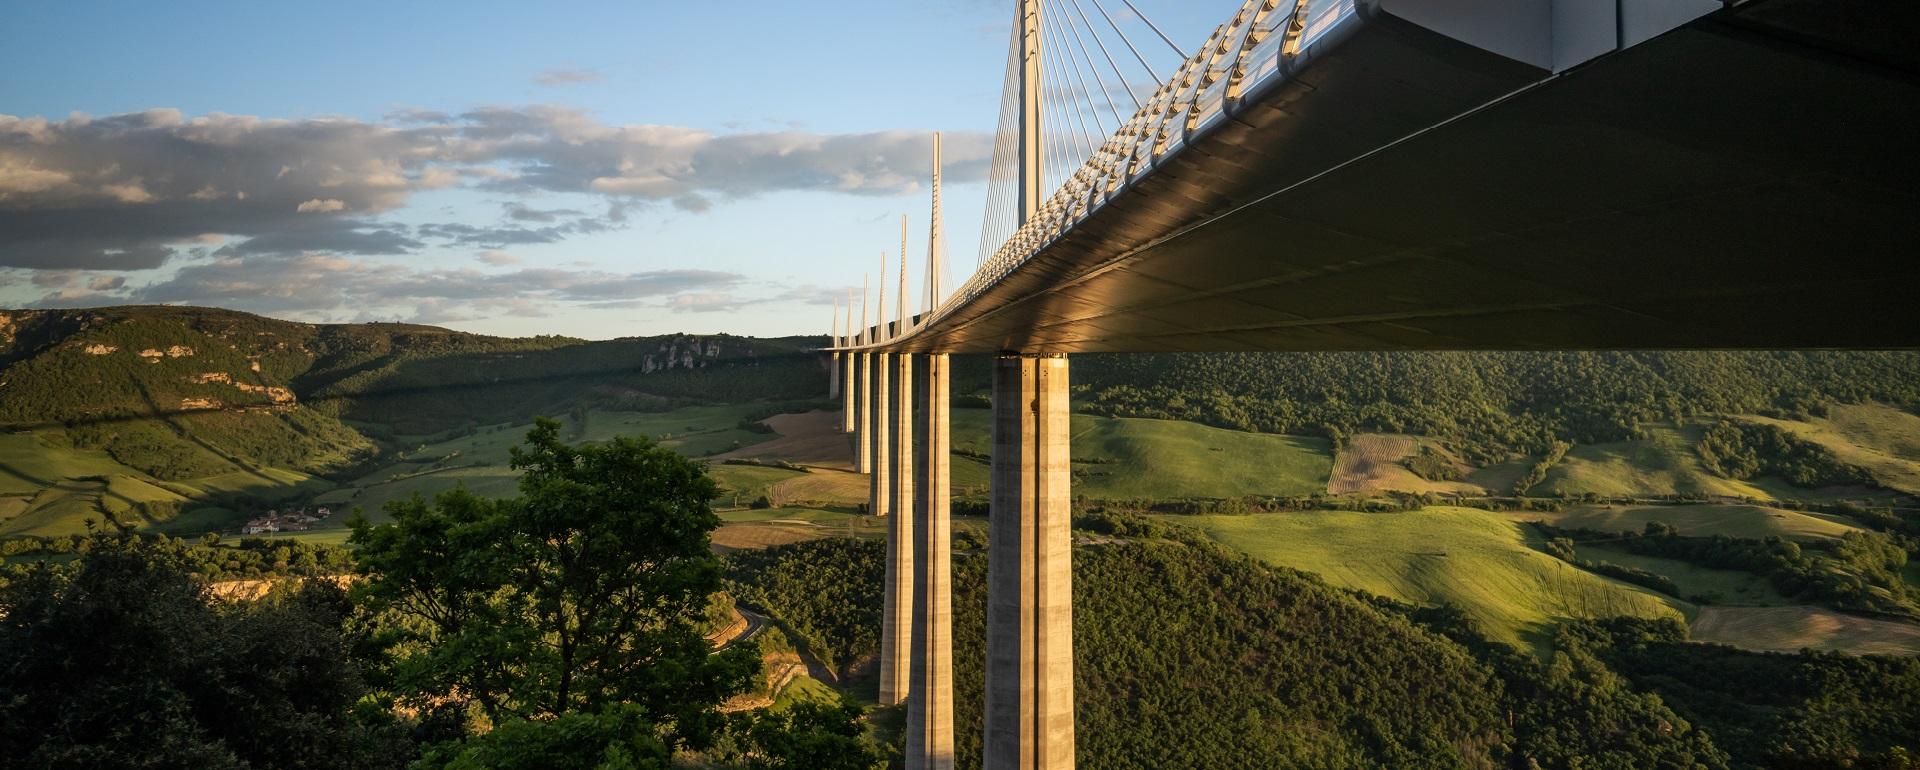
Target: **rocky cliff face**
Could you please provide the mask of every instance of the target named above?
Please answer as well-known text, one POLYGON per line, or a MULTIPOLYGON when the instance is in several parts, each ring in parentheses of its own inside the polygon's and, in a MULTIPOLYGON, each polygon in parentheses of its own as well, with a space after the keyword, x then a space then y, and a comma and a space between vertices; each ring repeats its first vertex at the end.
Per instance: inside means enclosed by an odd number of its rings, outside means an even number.
POLYGON ((660 340, 656 348, 642 357, 641 373, 678 369, 694 369, 703 368, 716 360, 753 357, 752 346, 743 344, 744 338, 722 337, 708 337, 689 335, 674 335, 660 340))

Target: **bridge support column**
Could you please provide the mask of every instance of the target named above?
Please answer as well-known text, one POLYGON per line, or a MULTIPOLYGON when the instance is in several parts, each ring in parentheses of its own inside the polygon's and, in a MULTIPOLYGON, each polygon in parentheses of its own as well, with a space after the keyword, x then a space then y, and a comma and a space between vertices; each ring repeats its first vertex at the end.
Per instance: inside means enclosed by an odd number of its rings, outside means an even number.
POLYGON ((852 418, 852 430, 854 434, 855 473, 870 473, 872 468, 872 442, 873 436, 871 416, 873 409, 873 353, 857 353, 849 364, 858 370, 857 407, 852 418))
POLYGON ((888 513, 883 617, 880 656, 880 704, 891 705, 907 700, 911 694, 910 661, 912 656, 914 609, 913 588, 916 576, 914 502, 913 355, 903 353, 881 355, 891 360, 891 379, 882 369, 883 386, 889 388, 884 397, 888 412, 883 415, 889 456, 876 478, 885 473, 884 496, 888 513))
POLYGON ((993 379, 993 431, 989 552, 984 770, 1061 770, 1075 766, 1070 545, 1070 418, 1066 357, 1004 354, 995 360, 993 379))
POLYGON ((829 399, 838 398, 842 390, 841 383, 841 361, 843 354, 838 351, 833 351, 830 356, 829 375, 829 399))
POLYGON ((912 643, 905 754, 905 770, 952 770, 954 763, 951 637, 952 633, 951 583, 950 448, 948 358, 946 354, 922 355, 920 402, 916 413, 919 441, 915 454, 915 482, 914 521, 917 537, 914 549, 916 576, 913 587, 912 643))
POLYGON ((856 388, 855 383, 856 359, 859 354, 849 352, 841 355, 841 379, 845 384, 838 395, 842 400, 841 433, 852 433, 856 432, 855 392, 856 388))

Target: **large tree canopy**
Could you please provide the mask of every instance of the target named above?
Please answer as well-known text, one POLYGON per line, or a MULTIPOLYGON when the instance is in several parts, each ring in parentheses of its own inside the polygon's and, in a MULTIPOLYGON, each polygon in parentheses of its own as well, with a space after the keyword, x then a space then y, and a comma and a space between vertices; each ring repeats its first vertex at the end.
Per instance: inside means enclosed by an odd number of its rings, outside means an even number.
POLYGON ((706 602, 721 586, 721 571, 707 539, 719 521, 709 505, 719 492, 700 466, 645 439, 621 437, 602 444, 570 446, 559 439, 560 423, 540 419, 512 460, 523 473, 520 499, 486 500, 457 489, 428 502, 417 498, 391 505, 391 524, 353 523, 369 606, 395 617, 396 688, 425 710, 473 707, 495 726, 517 719, 551 721, 570 714, 597 713, 617 704, 632 704, 624 713, 652 723, 667 746, 703 747, 725 723, 716 706, 748 688, 758 669, 757 649, 743 644, 715 653, 699 631, 706 602))

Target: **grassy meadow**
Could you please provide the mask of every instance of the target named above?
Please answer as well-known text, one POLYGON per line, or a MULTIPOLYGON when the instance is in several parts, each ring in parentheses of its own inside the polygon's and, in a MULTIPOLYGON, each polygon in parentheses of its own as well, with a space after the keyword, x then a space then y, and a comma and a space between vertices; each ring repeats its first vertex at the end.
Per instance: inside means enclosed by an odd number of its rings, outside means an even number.
POLYGON ((1436 507, 1413 512, 1369 513, 1346 511, 1311 511, 1269 514, 1162 517, 1173 523, 1194 527, 1218 542, 1275 565, 1317 574, 1335 585, 1423 605, 1452 604, 1470 615, 1490 638, 1537 649, 1546 643, 1554 624, 1571 619, 1627 616, 1682 619, 1694 608, 1678 599, 1582 570, 1538 550, 1538 533, 1499 514, 1468 508, 1436 507))
MULTIPOLYGON (((1133 418, 1114 418, 1075 414, 1071 422, 1075 494, 1096 499, 1131 499, 1195 497, 1223 498, 1250 495, 1307 495, 1324 491, 1332 468, 1332 450, 1326 439, 1253 433, 1209 427, 1190 422, 1133 418)), ((983 409, 953 409, 952 413, 952 445, 957 452, 985 456, 991 449, 991 411, 983 409)), ((961 473, 955 470, 955 484, 961 485, 961 473)))
POLYGON ((1830 514, 1794 511, 1758 505, 1728 504, 1655 505, 1574 505, 1558 512, 1519 511, 1506 514, 1517 521, 1542 521, 1560 528, 1626 533, 1643 531, 1650 521, 1674 526, 1683 536, 1706 537, 1716 535, 1747 539, 1764 539, 1772 535, 1803 541, 1837 538, 1860 527, 1844 517, 1830 514))

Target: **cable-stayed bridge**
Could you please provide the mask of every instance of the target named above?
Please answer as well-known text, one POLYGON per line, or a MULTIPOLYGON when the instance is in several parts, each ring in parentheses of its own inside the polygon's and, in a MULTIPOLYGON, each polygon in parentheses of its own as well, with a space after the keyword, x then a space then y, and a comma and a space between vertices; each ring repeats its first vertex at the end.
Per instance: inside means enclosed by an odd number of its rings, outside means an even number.
POLYGON ((952 765, 946 354, 995 353, 985 767, 1059 769, 1073 766, 1067 355, 1074 352, 1680 348, 1908 348, 1920 346, 1919 156, 1909 148, 1920 120, 1920 13, 1901 4, 1833 0, 1246 0, 1197 48, 1167 37, 1128 0, 1017 0, 976 272, 956 289, 943 285, 936 139, 934 219, 921 292, 910 292, 904 239, 890 317, 884 257, 876 302, 836 312, 834 358, 859 469, 872 474, 871 511, 891 517, 880 698, 908 704, 908 767, 952 765))

